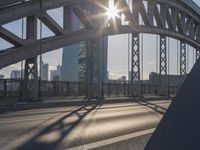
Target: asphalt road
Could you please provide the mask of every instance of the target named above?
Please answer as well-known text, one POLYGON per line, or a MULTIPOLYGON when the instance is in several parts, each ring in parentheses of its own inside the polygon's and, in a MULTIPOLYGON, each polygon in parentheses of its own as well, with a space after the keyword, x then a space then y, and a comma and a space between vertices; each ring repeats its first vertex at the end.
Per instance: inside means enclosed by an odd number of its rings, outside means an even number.
POLYGON ((114 150, 112 149, 121 150, 139 150, 143 149, 148 140, 170 103, 171 101, 163 100, 161 101, 131 102, 103 104, 95 104, 82 106, 64 107, 44 109, 38 109, 13 112, 0 115, 0 149, 3 150, 52 150, 56 149, 73 150, 87 149, 102 150, 114 150))

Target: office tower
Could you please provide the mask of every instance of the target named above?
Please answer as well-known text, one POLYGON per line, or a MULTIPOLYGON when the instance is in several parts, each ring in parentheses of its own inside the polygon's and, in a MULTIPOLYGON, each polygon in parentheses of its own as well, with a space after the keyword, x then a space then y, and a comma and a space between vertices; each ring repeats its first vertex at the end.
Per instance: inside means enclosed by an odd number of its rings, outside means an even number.
MULTIPOLYGON (((84 65, 86 62, 87 41, 82 41, 84 42, 79 43, 66 47, 63 48, 62 63, 61 76, 61 80, 64 81, 81 81, 86 79, 85 76, 85 70, 86 65, 84 65)), ((106 81, 107 81, 108 78, 107 73, 107 55, 108 41, 108 37, 103 37, 105 38, 101 38, 100 43, 100 50, 104 52, 102 54, 103 70, 103 80, 106 81)), ((78 18, 72 13, 73 14, 72 19, 72 27, 74 31, 79 29, 82 28, 83 25, 79 22, 78 18)), ((95 10, 94 6, 89 4, 88 4, 84 6, 83 6, 85 10, 87 13, 91 13, 99 10, 95 10)))
POLYGON ((53 81, 59 81, 61 77, 61 66, 59 65, 57 65, 57 70, 51 70, 50 73, 50 80, 53 81))
POLYGON ((12 70, 10 76, 11 79, 20 79, 21 77, 21 70, 12 70))
MULTIPOLYGON (((63 48, 62 61, 61 76, 61 80, 64 81, 78 81, 78 77, 79 67, 78 58, 80 50, 80 43, 76 43, 78 44, 69 45, 71 46, 65 47, 63 48)), ((78 30, 80 26, 80 24, 77 17, 73 14, 72 19, 72 26, 73 30, 78 30)))
POLYGON ((43 60, 41 66, 41 80, 48 81, 49 79, 49 65, 48 64, 44 64, 43 60))

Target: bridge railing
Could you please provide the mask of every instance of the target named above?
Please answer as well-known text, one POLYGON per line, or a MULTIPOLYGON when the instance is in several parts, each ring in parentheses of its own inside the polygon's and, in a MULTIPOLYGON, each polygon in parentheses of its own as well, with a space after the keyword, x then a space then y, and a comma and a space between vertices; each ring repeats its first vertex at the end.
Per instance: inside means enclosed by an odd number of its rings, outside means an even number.
MULTIPOLYGON (((67 97, 67 96, 71 97, 86 96, 87 94, 87 84, 84 82, 79 82, 57 81, 41 81, 40 84, 39 92, 42 98, 43 97, 67 97)), ((159 91, 159 87, 158 84, 142 83, 138 83, 141 85, 139 86, 132 86, 135 88, 131 89, 132 85, 128 82, 117 81, 113 82, 114 81, 110 82, 102 83, 103 84, 103 88, 102 92, 104 97, 130 97, 131 95, 131 90, 136 91, 141 91, 141 95, 160 95, 159 91)), ((0 98, 22 98, 23 85, 24 81, 19 79, 3 79, 1 80, 0 81, 0 98)), ((176 95, 176 94, 178 90, 179 89, 177 85, 163 85, 165 89, 165 92, 163 96, 172 95, 176 95)), ((28 91, 28 95, 31 96, 33 91, 30 88, 28 91)))

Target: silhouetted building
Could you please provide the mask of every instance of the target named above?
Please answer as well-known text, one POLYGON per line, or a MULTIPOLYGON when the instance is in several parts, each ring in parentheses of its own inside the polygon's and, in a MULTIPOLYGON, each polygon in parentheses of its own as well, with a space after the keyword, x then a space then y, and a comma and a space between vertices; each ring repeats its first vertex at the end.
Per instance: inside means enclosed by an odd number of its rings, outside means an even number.
POLYGON ((10 74, 10 78, 13 79, 20 79, 22 77, 22 79, 24 75, 24 70, 20 71, 22 70, 12 70, 10 74), (22 72, 22 76, 21 77, 21 74, 22 72))
POLYGON ((125 82, 126 80, 126 76, 122 76, 122 77, 118 79, 118 81, 122 81, 125 82))
POLYGON ((0 79, 4 79, 4 75, 0 75, 0 79))
POLYGON ((61 67, 59 64, 57 67, 57 70, 51 70, 50 73, 50 80, 53 81, 59 81, 61 77, 60 74, 61 76, 61 67))
POLYGON ((149 83, 155 85, 159 85, 159 83, 160 81, 162 85, 165 86, 174 86, 181 85, 184 81, 187 76, 187 74, 182 76, 181 78, 180 75, 159 75, 158 73, 152 72, 149 75, 149 83))
POLYGON ((41 69, 41 80, 48 81, 49 79, 49 64, 44 64, 43 60, 42 62, 41 69))

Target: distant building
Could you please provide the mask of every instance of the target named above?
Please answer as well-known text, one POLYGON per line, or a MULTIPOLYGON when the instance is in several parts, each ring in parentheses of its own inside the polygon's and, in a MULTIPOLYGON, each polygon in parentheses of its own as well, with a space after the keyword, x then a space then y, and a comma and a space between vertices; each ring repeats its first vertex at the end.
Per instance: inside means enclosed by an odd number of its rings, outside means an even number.
POLYGON ((60 78, 58 73, 57 70, 51 70, 50 73, 50 80, 53 81, 59 81, 60 78))
POLYGON ((57 70, 59 77, 59 81, 61 78, 61 71, 62 67, 59 65, 57 65, 57 70))
POLYGON ((49 64, 44 64, 43 60, 42 62, 41 69, 41 80, 48 81, 49 79, 49 64))
POLYGON ((109 81, 110 78, 109 71, 107 71, 107 77, 105 78, 107 78, 106 82, 109 81))
POLYGON ((23 72, 25 71, 17 70, 12 70, 10 76, 11 79, 19 79, 24 76, 23 75, 24 73, 23 72), (22 77, 21 75, 22 72, 22 77))
MULTIPOLYGON (((13 79, 19 79, 24 78, 24 70, 20 71, 22 70, 12 70, 10 74, 10 78, 13 79), (22 77, 21 75, 22 73, 22 77)), ((7 90, 10 91, 15 91, 19 89, 20 87, 20 86, 19 82, 10 82, 9 84, 8 82, 7 90)))
POLYGON ((4 75, 0 75, 0 79, 4 79, 4 75))
POLYGON ((129 71, 128 74, 128 80, 131 81, 131 71, 129 71))
MULTIPOLYGON (((78 81, 78 77, 79 67, 78 58, 80 50, 80 43, 76 43, 78 44, 69 45, 71 46, 65 47, 63 48, 62 63, 61 76, 61 80, 64 81, 78 81)), ((80 27, 80 23, 77 17, 72 13, 72 26, 73 30, 78 30, 80 27)))
MULTIPOLYGON (((86 79, 85 74, 86 74, 84 69, 87 67, 81 64, 86 63, 86 56, 87 42, 81 42, 67 47, 63 47, 62 63, 61 76, 61 80, 66 81, 77 81, 86 79)), ((104 82, 105 81, 107 81, 107 53, 108 41, 108 37, 105 37, 100 40, 100 47, 99 47, 102 52, 103 73, 102 73, 104 82)), ((83 26, 75 15, 72 12, 72 30, 74 30, 74 31, 79 29, 83 26)), ((84 6, 85 12, 89 13, 93 13, 95 11, 99 11, 95 9, 95 7, 89 4, 87 4, 84 6)))
POLYGON ((167 85, 172 86, 176 86, 182 84, 187 76, 187 74, 183 76, 180 78, 180 75, 161 75, 161 77, 158 73, 152 72, 149 74, 149 83, 155 85, 159 85, 159 83, 160 81, 163 86, 169 86, 167 85))
POLYGON ((127 78, 126 76, 123 76, 117 80, 120 81, 125 82, 127 78))
POLYGON ((61 78, 61 67, 59 64, 57 67, 57 70, 51 70, 50 73, 50 80, 53 81, 59 81, 61 78))

